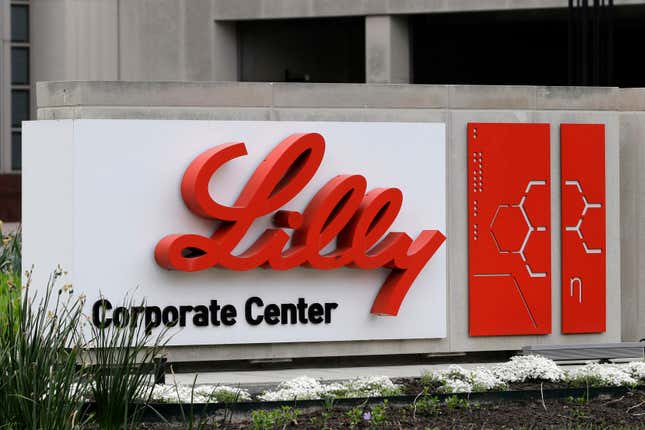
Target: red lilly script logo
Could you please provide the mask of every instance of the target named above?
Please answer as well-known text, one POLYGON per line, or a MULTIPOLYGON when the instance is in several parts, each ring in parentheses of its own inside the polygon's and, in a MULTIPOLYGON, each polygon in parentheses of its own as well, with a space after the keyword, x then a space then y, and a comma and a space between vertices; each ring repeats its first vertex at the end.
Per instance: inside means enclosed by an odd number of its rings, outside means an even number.
POLYGON ((297 195, 313 177, 322 162, 325 146, 324 138, 318 133, 293 134, 276 146, 257 168, 232 206, 221 205, 210 196, 208 188, 211 177, 226 162, 247 154, 244 143, 223 144, 200 154, 190 165, 182 178, 181 191, 184 202, 195 215, 221 222, 211 237, 192 234, 172 234, 161 239, 155 249, 155 260, 164 268, 189 272, 205 270, 213 266, 240 271, 262 267, 277 270, 286 270, 300 266, 328 270, 344 266, 366 269, 385 267, 392 269, 372 304, 371 312, 375 314, 397 315, 401 304, 414 280, 446 238, 438 230, 425 230, 414 240, 404 232, 391 232, 381 239, 397 217, 402 204, 402 192, 396 188, 377 188, 366 193, 367 181, 362 175, 339 175, 327 182, 315 195, 302 213, 279 209, 297 195), (267 229, 247 250, 238 255, 231 254, 255 220, 275 211, 272 223, 276 228, 267 229), (336 239, 336 247, 333 252, 321 254, 322 249, 336 239), (291 236, 284 229, 294 230, 291 236))

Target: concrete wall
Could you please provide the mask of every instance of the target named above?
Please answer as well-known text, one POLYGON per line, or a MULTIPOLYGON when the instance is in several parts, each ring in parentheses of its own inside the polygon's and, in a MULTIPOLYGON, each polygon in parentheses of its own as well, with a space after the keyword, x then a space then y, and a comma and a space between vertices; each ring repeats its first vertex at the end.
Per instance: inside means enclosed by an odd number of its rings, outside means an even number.
POLYGON ((32 0, 31 12, 32 34, 32 64, 34 81, 53 80, 190 80, 235 79, 235 75, 222 72, 222 67, 214 68, 214 59, 222 56, 222 65, 226 64, 236 53, 228 51, 220 45, 230 45, 230 32, 216 32, 213 16, 213 0, 32 0))
MULTIPOLYGON (((497 10, 557 8, 566 8, 569 2, 561 0, 348 0, 234 0, 214 0, 214 19, 221 20, 272 19, 285 18, 333 16, 358 15, 376 15, 454 12, 497 10)), ((644 0, 614 0, 614 5, 625 5, 644 4, 644 0)))
POLYGON ((448 217, 448 338, 440 340, 338 342, 241 346, 221 346, 202 348, 177 348, 170 352, 173 359, 238 359, 371 354, 429 353, 518 349, 527 344, 584 343, 632 340, 645 336, 645 284, 641 282, 645 269, 641 269, 640 256, 645 256, 645 247, 639 239, 640 225, 645 219, 645 195, 640 192, 640 184, 645 178, 640 172, 645 159, 641 141, 645 135, 645 113, 645 91, 608 88, 494 87, 461 86, 314 84, 115 82, 55 82, 38 84, 38 119, 90 118, 221 119, 365 121, 416 121, 443 122, 447 123, 448 217), (466 124, 471 121, 508 122, 547 122, 551 124, 551 167, 553 184, 559 184, 559 124, 565 122, 592 122, 606 124, 607 203, 607 332, 602 334, 560 335, 560 189, 554 185, 552 192, 552 268, 553 334, 544 336, 522 336, 473 338, 468 336, 467 261, 466 124))

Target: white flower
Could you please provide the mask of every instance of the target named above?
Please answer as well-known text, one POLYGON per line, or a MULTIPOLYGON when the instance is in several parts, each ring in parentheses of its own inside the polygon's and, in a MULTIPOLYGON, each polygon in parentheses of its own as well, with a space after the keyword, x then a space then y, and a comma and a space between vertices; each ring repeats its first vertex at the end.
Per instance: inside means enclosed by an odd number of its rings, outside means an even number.
POLYGON ((251 397, 247 390, 225 386, 205 385, 197 385, 193 387, 192 385, 170 384, 156 384, 152 390, 151 400, 156 402, 169 403, 190 403, 191 401, 196 404, 203 403, 215 403, 219 401, 249 401, 251 397))
POLYGON ((303 376, 290 380, 281 382, 275 391, 267 391, 258 396, 259 399, 265 401, 292 400, 303 400, 320 398, 324 390, 320 382, 313 378, 305 376, 303 376))
MULTIPOLYGON (((387 376, 364 376, 363 377, 359 377, 340 384, 336 384, 341 391, 346 391, 344 397, 374 397, 400 394, 401 389, 399 385, 394 384, 387 376)), ((333 396, 333 390, 330 386, 326 391, 333 396)))
POLYGON ((637 384, 637 381, 629 374, 616 365, 608 364, 604 364, 590 363, 581 368, 570 370, 567 374, 567 378, 570 383, 583 384, 593 386, 632 386, 637 384))
POLYGON ((468 382, 457 379, 448 379, 439 389, 439 391, 447 393, 469 393, 473 391, 473 386, 468 382))
POLYGON ((470 380, 473 387, 473 391, 482 391, 497 390, 506 389, 507 385, 504 381, 499 378, 489 369, 481 367, 478 367, 470 373, 470 380))
POLYGON ((634 361, 629 363, 625 366, 625 370, 636 380, 641 380, 645 381, 645 361, 634 361))
POLYGON ((519 382, 523 382, 529 380, 544 380, 554 382, 561 381, 565 375, 564 371, 558 367, 554 361, 545 357, 534 355, 525 355, 512 357, 510 361, 494 366, 492 371, 495 376, 506 383, 519 382))
POLYGON ((388 377, 380 376, 359 377, 344 382, 324 384, 313 378, 302 376, 279 384, 276 390, 271 391, 267 391, 260 395, 258 399, 266 401, 316 399, 330 397, 371 397, 393 395, 400 393, 400 386, 393 383, 388 377))
POLYGON ((425 379, 440 384, 439 391, 448 392, 461 392, 484 391, 507 388, 505 382, 498 378, 491 370, 481 367, 472 370, 468 370, 456 365, 451 365, 446 369, 423 374, 425 379))

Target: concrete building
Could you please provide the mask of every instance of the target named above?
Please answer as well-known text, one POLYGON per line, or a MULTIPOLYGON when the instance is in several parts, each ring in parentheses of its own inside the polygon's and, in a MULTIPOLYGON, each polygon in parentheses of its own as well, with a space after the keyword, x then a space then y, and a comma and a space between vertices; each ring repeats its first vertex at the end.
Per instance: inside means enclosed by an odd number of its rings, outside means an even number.
MULTIPOLYGON (((0 129, 3 211, 0 218, 18 220, 21 119, 110 118, 378 121, 440 121, 448 123, 448 169, 457 172, 465 168, 466 126, 468 121, 543 122, 551 123, 597 121, 605 124, 607 132, 607 332, 598 335, 562 336, 556 328, 550 336, 471 338, 467 334, 466 263, 467 258, 466 177, 449 183, 448 234, 456 243, 449 253, 449 338, 444 340, 262 345, 203 348, 199 358, 223 359, 399 353, 458 352, 477 350, 515 349, 530 343, 581 343, 637 340, 645 336, 644 244, 639 239, 645 214, 642 141, 645 134, 645 91, 645 61, 633 50, 645 27, 645 1, 485 0, 360 0, 1 0, 0 35, 0 129), (108 81, 104 82, 54 82, 35 85, 45 81, 108 81)), ((559 237, 552 235, 554 327, 559 327, 559 237)), ((552 174, 559 172, 558 157, 551 155, 552 174)), ((559 142, 556 127, 552 125, 552 143, 559 142)), ((559 213, 559 199, 552 200, 553 213, 559 213)), ((180 353, 182 358, 196 354, 190 349, 180 353)))

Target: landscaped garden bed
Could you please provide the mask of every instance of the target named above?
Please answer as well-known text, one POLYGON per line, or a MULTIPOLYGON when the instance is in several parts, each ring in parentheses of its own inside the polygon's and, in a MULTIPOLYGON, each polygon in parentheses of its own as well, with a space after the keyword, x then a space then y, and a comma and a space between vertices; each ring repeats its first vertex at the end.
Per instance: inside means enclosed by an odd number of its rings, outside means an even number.
POLYGON ((619 365, 594 363, 568 370, 543 357, 533 356, 516 356, 506 363, 469 370, 452 365, 448 369, 425 373, 421 378, 411 378, 392 381, 386 377, 357 378, 349 381, 323 383, 305 376, 286 381, 270 389, 254 393, 240 388, 202 385, 192 387, 167 385, 154 387, 152 401, 156 403, 146 412, 147 428, 161 429, 181 428, 186 422, 186 416, 192 414, 195 422, 231 429, 251 428, 258 429, 303 428, 319 429, 350 428, 389 428, 393 429, 422 428, 645 428, 645 362, 639 361, 619 365))
POLYGON ((361 377, 343 381, 324 382, 303 376, 260 391, 248 391, 244 388, 213 385, 153 385, 166 342, 165 333, 151 334, 142 322, 118 328, 93 328, 88 337, 81 328, 88 320, 82 312, 83 296, 75 296, 71 285, 56 285, 64 272, 59 268, 52 275, 47 295, 29 302, 19 297, 29 297, 29 274, 21 286, 18 235, 2 238, 0 248, 0 429, 156 429, 272 429, 305 428, 313 429, 540 428, 645 428, 645 362, 639 361, 620 365, 595 363, 568 369, 540 356, 517 356, 505 363, 469 369, 454 365, 442 370, 428 371, 419 378, 392 380, 384 376, 361 377))
MULTIPOLYGON (((188 416, 188 407, 184 407, 186 416, 166 423, 146 423, 141 427, 153 430, 191 428, 250 429, 399 429, 547 429, 639 429, 645 427, 645 390, 617 390, 611 394, 599 394, 588 398, 584 395, 542 400, 538 395, 535 399, 515 400, 476 400, 468 395, 424 396, 414 399, 382 399, 362 400, 354 402, 330 401, 312 405, 312 401, 295 402, 271 408, 267 403, 246 411, 237 411, 223 405, 216 411, 209 411, 210 418, 194 417, 192 428, 188 416)), ((201 412, 198 407, 193 412, 201 412)))

